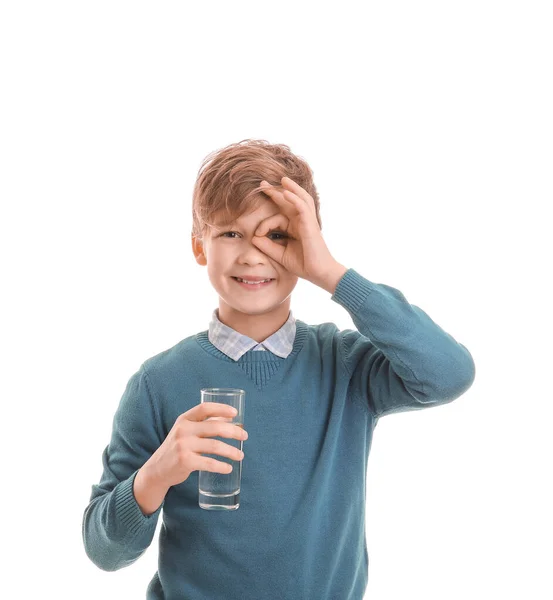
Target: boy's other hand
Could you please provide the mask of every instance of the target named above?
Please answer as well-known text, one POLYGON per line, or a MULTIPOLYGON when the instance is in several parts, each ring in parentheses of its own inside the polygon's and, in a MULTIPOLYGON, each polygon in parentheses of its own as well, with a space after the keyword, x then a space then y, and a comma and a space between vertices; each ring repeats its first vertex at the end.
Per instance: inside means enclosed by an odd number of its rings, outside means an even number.
POLYGON ((325 288, 329 272, 335 272, 338 263, 331 254, 322 236, 318 222, 313 198, 306 190, 288 177, 283 177, 281 181, 285 189, 282 193, 265 181, 260 182, 263 190, 281 209, 280 213, 262 221, 255 232, 252 242, 265 254, 279 263, 288 271, 315 284, 325 288), (283 245, 281 240, 274 241, 264 236, 275 228, 284 231, 288 236, 283 245))
POLYGON ((243 452, 237 448, 218 440, 210 439, 215 436, 240 440, 246 440, 248 435, 239 425, 226 421, 235 417, 236 413, 232 407, 223 403, 205 402, 197 405, 179 416, 164 441, 148 461, 150 472, 154 478, 168 488, 181 483, 187 479, 192 471, 198 470, 229 474, 233 469, 228 463, 204 456, 202 454, 216 454, 234 460, 242 460, 244 456, 243 452), (209 420, 212 417, 223 418, 209 420))

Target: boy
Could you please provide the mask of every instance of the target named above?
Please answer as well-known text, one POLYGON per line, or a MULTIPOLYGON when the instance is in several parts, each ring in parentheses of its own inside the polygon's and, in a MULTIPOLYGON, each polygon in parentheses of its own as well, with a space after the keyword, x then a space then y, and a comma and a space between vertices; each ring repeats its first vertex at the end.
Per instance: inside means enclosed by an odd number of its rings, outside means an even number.
POLYGON ((133 564, 151 544, 162 506, 164 515, 159 538, 159 567, 148 586, 147 599, 228 600, 362 600, 368 581, 368 557, 365 536, 365 477, 373 430, 380 416, 444 404, 462 395, 472 384, 476 370, 470 353, 393 287, 373 282, 336 261, 322 238, 318 197, 308 165, 283 145, 271 145, 261 140, 245 140, 216 152, 198 176, 194 192, 192 247, 197 262, 205 267, 220 300, 209 327, 144 362, 129 381, 114 418, 112 437, 103 454, 104 471, 83 516, 83 540, 88 557, 101 569, 111 571, 133 564), (311 326, 291 315, 291 294, 300 276, 325 290, 349 312, 358 330, 340 330, 331 322, 311 326), (216 454, 243 461, 239 509, 232 511, 202 510, 198 504, 198 470, 228 473, 227 464, 201 454, 216 454), (244 439, 241 428, 223 420, 205 420, 215 415, 231 417, 230 407, 215 403, 199 404, 199 389, 206 387, 234 387, 246 390, 245 431, 248 436, 244 453, 214 437, 244 439), (258 285, 238 280, 268 280, 258 285))

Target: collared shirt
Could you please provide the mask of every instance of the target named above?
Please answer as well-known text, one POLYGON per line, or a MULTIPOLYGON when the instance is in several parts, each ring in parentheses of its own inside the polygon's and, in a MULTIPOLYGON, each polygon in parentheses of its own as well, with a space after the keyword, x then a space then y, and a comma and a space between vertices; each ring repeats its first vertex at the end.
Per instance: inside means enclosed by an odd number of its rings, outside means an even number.
POLYGON ((282 327, 263 341, 258 343, 257 341, 245 335, 238 332, 220 321, 218 317, 218 308, 212 312, 212 319, 209 325, 208 336, 209 341, 218 349, 225 354, 236 361, 244 354, 251 349, 254 351, 264 351, 268 350, 274 354, 282 358, 286 358, 292 351, 296 332, 296 326, 295 319, 291 310, 287 320, 282 327))

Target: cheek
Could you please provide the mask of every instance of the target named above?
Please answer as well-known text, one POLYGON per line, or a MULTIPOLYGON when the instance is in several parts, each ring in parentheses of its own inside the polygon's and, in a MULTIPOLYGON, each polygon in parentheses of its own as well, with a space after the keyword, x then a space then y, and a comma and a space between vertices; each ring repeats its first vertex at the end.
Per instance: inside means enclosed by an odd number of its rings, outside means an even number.
POLYGON ((279 275, 279 279, 278 283, 288 288, 293 289, 297 283, 299 278, 295 275, 294 275, 289 272, 284 272, 279 275))
POLYGON ((212 250, 209 255, 208 266, 209 271, 213 273, 219 273, 227 268, 227 266, 230 261, 230 254, 228 253, 220 252, 219 250, 215 251, 212 250))

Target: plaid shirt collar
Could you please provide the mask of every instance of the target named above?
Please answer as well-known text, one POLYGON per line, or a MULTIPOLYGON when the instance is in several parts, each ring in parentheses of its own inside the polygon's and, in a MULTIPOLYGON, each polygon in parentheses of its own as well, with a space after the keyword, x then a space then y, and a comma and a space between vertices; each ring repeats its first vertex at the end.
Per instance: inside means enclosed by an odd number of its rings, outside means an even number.
POLYGON ((286 358, 292 350, 296 334, 296 326, 295 319, 291 310, 287 320, 280 329, 261 342, 258 342, 247 336, 238 332, 220 321, 218 317, 218 309, 215 309, 212 314, 212 319, 209 325, 208 336, 209 341, 222 352, 236 361, 244 354, 253 348, 254 351, 264 351, 268 350, 282 358, 286 358))

